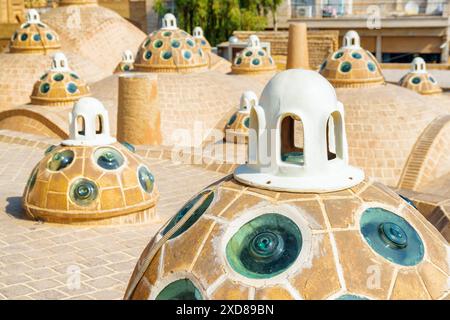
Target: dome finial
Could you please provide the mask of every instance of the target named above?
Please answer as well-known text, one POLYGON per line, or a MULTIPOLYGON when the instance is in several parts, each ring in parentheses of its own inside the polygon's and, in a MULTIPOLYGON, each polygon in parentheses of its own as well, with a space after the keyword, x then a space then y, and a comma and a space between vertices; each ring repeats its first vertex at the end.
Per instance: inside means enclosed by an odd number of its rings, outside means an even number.
POLYGON ((360 48, 360 39, 359 35, 356 31, 352 30, 349 30, 345 35, 343 41, 343 47, 346 48, 352 47, 353 48, 360 48))
POLYGON ((361 182, 364 178, 364 172, 348 165, 348 151, 344 118, 344 106, 337 100, 335 90, 328 81, 316 72, 299 69, 292 69, 278 74, 269 82, 262 93, 260 104, 253 107, 250 113, 250 126, 248 163, 236 169, 234 176, 240 182, 266 189, 295 192, 330 192, 349 188, 361 182))
POLYGON ((53 55, 51 67, 50 71, 57 71, 66 72, 70 70, 67 58, 66 57, 63 52, 58 52, 53 55))
POLYGON ((200 38, 204 37, 204 33, 202 28, 199 26, 198 26, 194 28, 193 33, 194 38, 200 38))
POLYGON ((246 91, 242 94, 240 102, 240 111, 243 112, 250 113, 251 108, 256 107, 254 106, 258 105, 258 98, 256 94, 252 91, 246 91))
POLYGON ((421 57, 415 57, 412 62, 411 65, 411 72, 418 73, 426 73, 426 64, 423 58, 421 57))
POLYGON ((171 13, 166 13, 168 14, 165 14, 162 20, 162 29, 177 29, 177 20, 175 16, 171 13))
POLYGON ((250 47, 260 47, 261 45, 260 46, 260 41, 259 37, 255 35, 251 35, 248 40, 248 42, 247 46, 250 47))
POLYGON ((133 63, 134 61, 134 56, 131 50, 125 50, 122 54, 122 62, 125 63, 133 63))
POLYGON ((30 23, 37 23, 41 22, 40 19, 40 17, 38 11, 34 9, 30 9, 27 11, 26 18, 27 22, 30 23))
POLYGON ((116 142, 116 139, 110 136, 109 119, 108 112, 100 101, 94 98, 88 97, 83 97, 75 103, 72 111, 69 115, 69 139, 62 142, 63 145, 76 146, 84 146, 107 145, 116 142))

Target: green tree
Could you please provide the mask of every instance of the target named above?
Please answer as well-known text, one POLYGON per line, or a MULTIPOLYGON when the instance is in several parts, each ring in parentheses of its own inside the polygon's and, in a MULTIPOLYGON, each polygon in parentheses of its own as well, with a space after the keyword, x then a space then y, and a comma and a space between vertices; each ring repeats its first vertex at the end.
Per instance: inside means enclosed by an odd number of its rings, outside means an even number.
MULTIPOLYGON (((206 38, 214 45, 226 40, 235 30, 250 30, 257 31, 262 30, 266 27, 267 21, 266 14, 271 7, 269 5, 271 1, 265 0, 175 0, 175 13, 177 17, 179 26, 191 34, 195 26, 201 26, 205 32, 206 38)), ((164 1, 157 0, 154 6, 154 11, 160 15, 164 14, 169 11, 164 5, 164 1)), ((274 0, 273 2, 277 2, 282 0, 274 0)))
POLYGON ((262 0, 263 4, 263 6, 271 12, 272 16, 273 27, 275 32, 278 31, 278 17, 277 12, 280 5, 282 4, 283 0, 262 0))

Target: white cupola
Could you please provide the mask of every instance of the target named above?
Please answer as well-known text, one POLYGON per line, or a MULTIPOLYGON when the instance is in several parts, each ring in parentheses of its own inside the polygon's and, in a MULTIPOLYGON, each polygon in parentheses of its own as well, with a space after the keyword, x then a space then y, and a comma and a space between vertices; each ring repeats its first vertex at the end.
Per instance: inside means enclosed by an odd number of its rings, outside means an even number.
POLYGON ((27 12, 26 17, 26 23, 32 23, 36 24, 37 23, 41 23, 39 14, 37 10, 33 9, 29 9, 27 12))
POLYGON ((204 33, 202 28, 199 26, 198 26, 194 28, 193 33, 194 38, 202 38, 204 37, 204 33))
POLYGON ((178 28, 177 25, 177 20, 175 16, 171 13, 166 13, 162 19, 162 29, 168 29, 173 30, 178 28))
POLYGON ((110 135, 109 120, 108 112, 100 101, 94 98, 86 97, 77 101, 74 106, 71 113, 69 113, 69 139, 62 142, 63 145, 76 146, 88 146, 107 145, 116 142, 116 139, 110 135))
POLYGON ((258 98, 256 94, 252 91, 247 91, 242 94, 240 101, 240 110, 238 110, 242 113, 250 113, 251 108, 256 106, 257 104, 258 106, 258 98))
POLYGON ((62 72, 70 72, 70 67, 69 69, 68 61, 65 55, 61 52, 58 52, 53 55, 52 60, 50 71, 62 72))
POLYGON ((122 54, 122 62, 125 63, 134 63, 134 56, 131 50, 125 50, 122 54))
POLYGON ((350 30, 344 35, 343 42, 343 47, 346 48, 350 48, 357 49, 361 48, 360 45, 360 39, 359 35, 356 31, 352 30, 350 30))
POLYGON ((259 37, 255 35, 251 35, 248 40, 247 48, 257 48, 261 47, 260 41, 259 37))
POLYGON ((298 69, 291 69, 278 74, 266 85, 261 97, 260 104, 251 108, 250 121, 248 164, 238 167, 234 174, 235 178, 242 183, 266 189, 296 192, 329 192, 349 188, 361 182, 364 178, 364 172, 348 164, 348 150, 345 130, 344 113, 344 107, 337 99, 335 91, 331 84, 317 72, 298 69))
POLYGON ((414 73, 427 73, 426 66, 426 64, 423 58, 419 57, 415 57, 417 58, 414 58, 411 64, 411 72, 414 73))

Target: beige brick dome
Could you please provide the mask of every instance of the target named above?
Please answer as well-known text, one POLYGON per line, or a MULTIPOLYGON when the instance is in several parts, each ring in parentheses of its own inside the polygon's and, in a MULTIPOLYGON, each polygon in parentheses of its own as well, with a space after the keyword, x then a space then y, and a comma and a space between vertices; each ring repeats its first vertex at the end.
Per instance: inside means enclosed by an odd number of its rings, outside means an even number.
POLYGON ((27 11, 27 21, 20 26, 14 33, 11 38, 10 45, 10 53, 29 53, 33 54, 40 53, 40 54, 55 51, 61 47, 59 36, 56 32, 41 21, 37 11, 33 9, 27 11))
POLYGON ((153 32, 146 38, 140 47, 135 60, 135 69, 139 71, 187 73, 204 70, 208 68, 208 59, 207 55, 191 35, 177 27, 176 18, 171 14, 166 14, 163 19, 163 27, 159 30, 153 32))
MULTIPOLYGON (((333 87, 321 76, 310 70, 292 69, 276 75, 264 89, 259 104, 250 109, 250 127, 257 132, 249 138, 248 161, 235 170, 234 174, 214 183, 189 200, 161 229, 143 252, 131 278, 125 295, 125 299, 218 299, 443 299, 448 293, 448 279, 450 272, 448 246, 442 237, 413 206, 385 186, 366 181, 361 171, 348 165, 348 156, 343 105, 336 98, 333 87), (286 146, 280 145, 282 137, 295 132, 294 125, 276 127, 287 115, 294 115, 303 121, 305 147, 290 153, 291 157, 282 157, 286 146), (336 157, 330 157, 322 150, 335 141, 336 157), (368 269, 376 269, 376 277, 368 276, 368 269), (328 121, 330 112, 334 120, 333 125, 328 121)), ((291 144, 290 138, 282 140, 283 144, 291 144)))
POLYGON ((375 57, 368 51, 361 48, 359 36, 355 31, 349 31, 344 37, 344 44, 339 50, 331 54, 322 64, 319 71, 335 88, 344 87, 356 87, 383 84, 385 81, 378 63, 375 57))
POLYGON ((84 80, 81 79, 80 76, 69 67, 67 59, 63 53, 56 53, 53 58, 52 65, 50 69, 40 77, 38 81, 35 84, 30 98, 32 103, 37 105, 60 106, 64 106, 73 104, 73 102, 89 94, 89 88, 84 80))
POLYGON ((110 223, 117 222, 126 223, 141 222, 155 218, 155 207, 158 197, 158 193, 153 176, 149 169, 134 152, 134 148, 128 144, 122 145, 109 135, 108 113, 97 99, 90 98, 83 98, 75 104, 71 114, 71 132, 68 140, 63 141, 60 145, 49 148, 46 152, 44 157, 33 170, 26 186, 23 198, 23 205, 28 215, 33 219, 59 223, 110 223))
POLYGON ((446 241, 416 210, 394 193, 383 186, 365 182, 344 191, 322 194, 308 194, 266 191, 240 184, 230 177, 207 188, 191 199, 156 235, 143 252, 131 277, 125 299, 248 299, 253 300, 294 299, 441 299, 446 295, 448 277, 450 273, 446 241), (376 279, 369 276, 375 274, 379 275, 376 279))
POLYGON ((448 108, 443 108, 440 104, 431 104, 429 98, 420 95, 413 91, 394 85, 389 84, 360 88, 336 88, 337 97, 345 106, 350 162, 355 165, 364 169, 366 175, 374 178, 378 181, 391 186, 396 186, 402 178, 404 168, 412 150, 422 133, 435 118, 447 112, 448 108))
POLYGON ((77 55, 81 58, 89 61, 93 63, 92 67, 97 67, 97 79, 102 79, 112 74, 120 61, 123 52, 131 48, 137 49, 145 37, 145 33, 115 12, 104 7, 95 5, 79 5, 75 6, 53 8, 42 14, 43 19, 59 34, 63 50, 67 55, 72 54, 77 55))
POLYGON ((426 68, 426 64, 424 60, 420 57, 416 57, 411 64, 411 70, 405 75, 400 79, 399 84, 401 86, 417 92, 424 95, 437 94, 442 93, 442 90, 436 80, 432 75, 427 72, 426 68))
POLYGON ((274 73, 276 70, 276 65, 272 57, 261 47, 259 38, 255 35, 253 35, 249 38, 247 47, 243 51, 239 52, 233 62, 232 69, 232 73, 236 74, 257 75, 263 73, 274 73))

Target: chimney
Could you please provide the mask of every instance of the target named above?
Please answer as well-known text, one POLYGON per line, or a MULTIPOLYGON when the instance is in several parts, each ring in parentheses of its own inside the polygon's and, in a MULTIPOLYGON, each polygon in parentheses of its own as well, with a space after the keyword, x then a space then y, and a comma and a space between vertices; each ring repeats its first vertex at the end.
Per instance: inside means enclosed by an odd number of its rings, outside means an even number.
POLYGON ((287 62, 286 69, 310 69, 309 64, 309 58, 307 36, 307 27, 305 23, 292 23, 289 27, 288 50, 287 62))
POLYGON ((161 124, 157 82, 157 74, 152 74, 135 73, 133 74, 126 74, 119 77, 119 100, 117 120, 117 140, 121 142, 126 142, 137 145, 160 145, 162 141, 161 130, 161 124))

